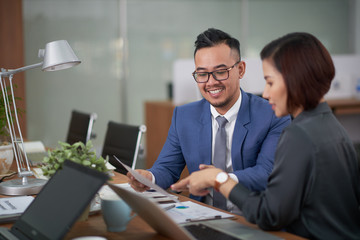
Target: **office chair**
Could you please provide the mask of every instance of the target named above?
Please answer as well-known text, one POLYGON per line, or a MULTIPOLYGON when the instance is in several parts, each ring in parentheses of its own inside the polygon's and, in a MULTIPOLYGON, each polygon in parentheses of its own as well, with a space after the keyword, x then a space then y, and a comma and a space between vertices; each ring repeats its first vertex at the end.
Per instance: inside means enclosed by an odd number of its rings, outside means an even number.
POLYGON ((73 110, 71 116, 66 142, 70 144, 73 144, 80 141, 86 144, 86 142, 95 137, 95 134, 92 133, 92 130, 94 122, 97 118, 97 114, 95 113, 86 113, 80 112, 76 110, 73 110))
POLYGON ((109 163, 113 165, 116 169, 114 170, 125 175, 128 171, 112 156, 114 155, 118 158, 125 164, 129 166, 133 169, 135 169, 137 159, 139 151, 142 134, 146 132, 146 125, 135 126, 109 121, 108 123, 107 130, 103 147, 102 152, 102 157, 106 158, 107 155, 109 158, 109 163))

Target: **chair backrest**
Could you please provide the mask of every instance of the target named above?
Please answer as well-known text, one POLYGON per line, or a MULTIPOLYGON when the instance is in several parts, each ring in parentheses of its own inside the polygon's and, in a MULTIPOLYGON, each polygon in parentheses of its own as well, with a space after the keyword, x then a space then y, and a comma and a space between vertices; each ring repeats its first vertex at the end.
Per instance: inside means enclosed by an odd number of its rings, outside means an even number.
POLYGON ((81 141, 85 144, 88 141, 93 137, 92 132, 93 124, 97 117, 97 113, 86 113, 80 112, 76 110, 73 110, 71 116, 66 142, 70 144, 81 141))
POLYGON ((121 165, 113 156, 114 155, 127 165, 132 167, 134 170, 136 163, 141 142, 142 133, 146 132, 146 125, 136 126, 110 121, 109 120, 106 134, 102 152, 102 157, 109 156, 109 163, 113 165, 116 169, 116 171, 125 174, 128 172, 121 165))

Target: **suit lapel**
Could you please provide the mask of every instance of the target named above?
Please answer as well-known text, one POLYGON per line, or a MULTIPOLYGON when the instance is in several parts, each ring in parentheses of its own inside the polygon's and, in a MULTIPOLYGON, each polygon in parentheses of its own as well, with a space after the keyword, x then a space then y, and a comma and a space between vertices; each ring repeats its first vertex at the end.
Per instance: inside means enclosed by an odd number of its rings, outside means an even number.
POLYGON ((231 151, 232 159, 232 163, 234 171, 236 170, 243 169, 244 165, 241 153, 242 147, 243 142, 248 132, 246 125, 250 122, 249 105, 250 100, 248 95, 243 91, 241 89, 242 95, 241 93, 242 99, 241 104, 237 117, 234 130, 231 151))

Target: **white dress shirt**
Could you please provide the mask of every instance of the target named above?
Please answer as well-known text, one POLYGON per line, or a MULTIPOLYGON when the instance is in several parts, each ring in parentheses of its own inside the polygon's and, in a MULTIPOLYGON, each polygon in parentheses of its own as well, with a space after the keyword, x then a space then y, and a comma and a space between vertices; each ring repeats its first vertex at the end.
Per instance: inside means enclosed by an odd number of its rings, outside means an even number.
MULTIPOLYGON (((228 122, 225 126, 226 135, 227 139, 226 144, 226 170, 233 179, 238 182, 236 175, 232 174, 231 173, 233 171, 232 164, 231 153, 231 149, 233 134, 237 117, 241 104, 241 91, 238 99, 233 106, 229 109, 225 115, 221 115, 224 117, 228 120, 228 122)), ((212 163, 214 163, 214 158, 213 160, 214 154, 215 139, 219 126, 217 120, 216 122, 216 118, 220 115, 212 105, 210 105, 210 107, 212 118, 212 163)))
MULTIPOLYGON (((238 182, 238 179, 235 174, 232 173, 233 171, 231 155, 231 150, 233 134, 237 117, 241 104, 241 91, 240 96, 233 106, 222 116, 226 118, 229 122, 225 125, 226 137, 227 138, 226 145, 226 171, 232 179, 238 182)), ((220 115, 211 104, 210 107, 212 118, 212 163, 214 163, 214 153, 215 139, 217 131, 219 127, 218 123, 215 118, 220 115)), ((241 211, 233 204, 228 199, 227 204, 227 210, 237 214, 241 214, 241 211)), ((212 200, 213 193, 212 189, 209 196, 205 197, 205 203, 210 204, 208 205, 213 205, 213 198, 212 200)))

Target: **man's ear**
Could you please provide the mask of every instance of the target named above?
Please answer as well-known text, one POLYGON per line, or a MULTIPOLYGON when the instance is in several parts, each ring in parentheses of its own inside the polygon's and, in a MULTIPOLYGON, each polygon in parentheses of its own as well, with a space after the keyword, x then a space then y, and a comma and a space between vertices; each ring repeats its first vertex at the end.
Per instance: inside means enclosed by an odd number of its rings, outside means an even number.
POLYGON ((238 64, 238 68, 240 79, 243 78, 243 77, 245 73, 246 67, 246 63, 243 61, 242 61, 238 64))

